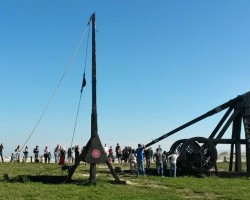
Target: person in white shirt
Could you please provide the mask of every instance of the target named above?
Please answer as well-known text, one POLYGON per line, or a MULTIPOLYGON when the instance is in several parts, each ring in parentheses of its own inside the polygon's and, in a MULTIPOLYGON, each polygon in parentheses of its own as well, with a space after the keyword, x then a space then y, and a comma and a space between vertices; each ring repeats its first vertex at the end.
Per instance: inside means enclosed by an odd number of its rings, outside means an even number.
POLYGON ((49 164, 49 160, 50 152, 47 146, 46 146, 44 150, 44 154, 45 162, 46 164, 48 162, 49 164))
POLYGON ((27 160, 29 151, 28 146, 26 146, 23 152, 24 156, 23 159, 25 163, 27 160))
POLYGON ((16 149, 15 148, 17 162, 21 163, 20 162, 20 155, 21 149, 19 144, 16 149))
POLYGON ((178 155, 174 152, 172 152, 172 154, 168 157, 170 161, 170 177, 176 177, 176 168, 177 164, 176 166, 177 162, 177 158, 180 156, 178 155))
POLYGON ((55 147, 54 152, 55 163, 58 163, 59 162, 60 154, 60 148, 59 144, 55 147))
POLYGON ((109 150, 106 144, 105 143, 104 147, 103 147, 106 154, 108 156, 109 151, 107 150, 109 150))
POLYGON ((130 168, 131 172, 135 172, 136 170, 136 166, 137 162, 136 161, 135 150, 130 150, 129 156, 128 157, 128 161, 130 165, 130 168))

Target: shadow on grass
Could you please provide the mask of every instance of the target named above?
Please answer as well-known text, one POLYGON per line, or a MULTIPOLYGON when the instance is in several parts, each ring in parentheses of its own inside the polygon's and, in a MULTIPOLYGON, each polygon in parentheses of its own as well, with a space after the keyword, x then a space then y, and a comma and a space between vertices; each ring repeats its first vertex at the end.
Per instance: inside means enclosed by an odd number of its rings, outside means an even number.
MULTIPOLYGON (((5 181, 7 181, 11 183, 20 182, 20 183, 39 182, 45 184, 74 184, 80 186, 94 186, 97 184, 95 183, 91 183, 89 180, 89 179, 68 180, 68 177, 65 175, 58 176, 54 175, 53 176, 47 175, 19 175, 10 180, 7 175, 6 177, 5 175, 5 181)), ((126 181, 120 181, 112 180, 108 179, 110 180, 97 180, 98 184, 102 183, 119 184, 126 184, 126 181)))

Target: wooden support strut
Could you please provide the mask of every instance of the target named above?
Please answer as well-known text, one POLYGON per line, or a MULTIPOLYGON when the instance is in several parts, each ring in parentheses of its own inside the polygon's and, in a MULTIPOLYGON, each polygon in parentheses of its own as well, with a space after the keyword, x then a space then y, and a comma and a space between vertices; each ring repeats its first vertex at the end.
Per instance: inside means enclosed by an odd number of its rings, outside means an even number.
POLYGON ((190 126, 202 120, 219 112, 223 110, 232 106, 243 99, 242 98, 243 95, 241 95, 215 108, 200 116, 188 122, 173 130, 152 141, 145 145, 147 147, 148 147, 170 136, 175 133, 180 131, 181 130, 190 126))

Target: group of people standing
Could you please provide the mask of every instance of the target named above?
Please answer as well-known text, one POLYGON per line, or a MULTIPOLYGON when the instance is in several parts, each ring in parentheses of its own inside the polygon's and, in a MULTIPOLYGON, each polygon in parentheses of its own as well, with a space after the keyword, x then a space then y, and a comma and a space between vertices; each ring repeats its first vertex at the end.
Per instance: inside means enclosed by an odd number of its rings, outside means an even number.
POLYGON ((124 161, 126 164, 129 156, 129 154, 132 148, 128 146, 126 146, 123 150, 119 144, 118 142, 115 148, 115 154, 111 145, 109 149, 105 143, 104 147, 104 150, 107 155, 110 162, 114 164, 115 158, 117 158, 118 163, 122 163, 124 161))
MULTIPOLYGON (((129 163, 131 172, 135 172, 137 176, 142 175, 146 176, 145 168, 150 170, 150 166, 153 160, 156 165, 157 174, 163 176, 167 176, 166 172, 168 163, 170 163, 170 167, 169 169, 171 177, 176 177, 176 164, 178 156, 177 153, 162 151, 160 144, 154 153, 151 147, 147 148, 143 144, 138 144, 138 146, 135 150, 130 147, 126 147, 122 150, 118 142, 115 148, 115 156, 111 145, 109 149, 105 143, 104 150, 110 162, 114 163, 115 157, 116 156, 118 163, 122 163, 122 161, 129 163)), ((76 156, 77 158, 80 154, 79 146, 77 145, 73 147, 69 147, 67 151, 62 147, 58 144, 53 150, 54 155, 55 163, 57 163, 64 166, 65 162, 70 163, 74 163, 76 156)), ((50 163, 51 159, 51 153, 47 145, 45 148, 43 154, 39 156, 39 146, 38 145, 33 149, 34 157, 34 162, 41 162, 50 163)), ((21 149, 19 144, 15 149, 15 153, 12 153, 11 162, 20 162, 21 149)), ((23 151, 23 162, 27 162, 28 157, 30 152, 28 146, 26 146, 23 151)), ((4 147, 2 143, 0 146, 0 153, 1 161, 4 162, 3 155, 3 151, 4 147)))
MULTIPOLYGON (((151 154, 156 165, 157 174, 163 177, 167 175, 166 173, 167 169, 168 162, 170 162, 170 177, 176 177, 176 166, 178 155, 174 152, 167 153, 166 151, 162 151, 160 144, 156 150, 156 153, 153 153, 151 148, 147 149, 144 145, 138 144, 138 147, 135 152, 136 156, 136 163, 137 167, 136 174, 138 177, 141 172, 144 176, 146 175, 144 167, 145 160, 146 162, 146 166, 149 170, 150 166, 151 158, 151 154)), ((134 159, 133 161, 132 159, 132 163, 135 163, 134 159)), ((133 158, 133 155, 129 156, 133 158)))
MULTIPOLYGON (((42 153, 39 151, 39 147, 37 144, 33 150, 33 151, 30 151, 27 145, 23 150, 23 157, 21 158, 21 149, 20 145, 19 145, 15 148, 14 153, 11 154, 10 162, 28 162, 26 161, 34 162, 38 162, 51 163, 52 153, 49 149, 46 145, 42 153), (34 154, 34 157, 30 156, 31 152, 34 154)), ((77 144, 75 147, 69 147, 67 151, 61 146, 59 144, 54 148, 53 155, 54 155, 55 163, 58 163, 59 165, 63 165, 66 163, 64 162, 70 163, 74 163, 75 159, 75 155, 79 155, 79 148, 77 144)), ((3 150, 4 148, 2 143, 0 146, 0 155, 2 162, 4 162, 3 155, 3 150)))
POLYGON ((170 163, 170 167, 169 169, 171 178, 172 177, 176 177, 176 164, 178 156, 175 152, 171 152, 162 151, 162 149, 159 145, 154 154, 154 152, 151 147, 147 148, 143 145, 142 144, 138 144, 138 146, 135 150, 130 147, 126 147, 122 150, 118 142, 115 148, 115 157, 112 146, 111 145, 109 149, 105 143, 104 148, 104 150, 106 153, 110 162, 114 163, 116 157, 118 163, 122 163, 123 160, 126 165, 127 161, 129 163, 131 172, 136 172, 137 177, 141 174, 146 175, 145 169, 150 169, 153 161, 156 164, 157 174, 162 176, 167 176, 167 169, 168 163, 170 163))
MULTIPOLYGON (((58 144, 57 144, 55 148, 51 151, 50 151, 48 146, 45 146, 44 150, 42 151, 39 150, 39 146, 37 145, 36 144, 35 148, 30 150, 28 146, 22 147, 19 145, 16 147, 10 157, 10 162, 19 162, 17 163, 24 162, 50 163, 53 156, 54 156, 54 162, 60 165, 64 165, 66 161, 68 163, 73 163, 75 162, 75 158, 79 157, 81 152, 82 152, 84 147, 79 149, 79 145, 76 145, 67 149, 58 144), (22 155, 23 152, 23 157, 22 155)), ((0 149, 0 157, 2 162, 4 162, 3 152, 4 146, 1 142, 0 149)))
POLYGON ((176 177, 177 161, 177 159, 179 155, 174 152, 170 152, 168 153, 165 151, 162 152, 162 150, 159 146, 156 150, 156 152, 153 157, 156 164, 157 174, 162 176, 166 175, 167 168, 168 164, 169 161, 170 163, 170 177, 176 177))
MULTIPOLYGON (((34 158, 34 162, 43 162, 43 158, 45 159, 45 163, 50 163, 51 155, 51 154, 47 146, 46 146, 44 150, 44 154, 41 156, 39 156, 39 147, 37 144, 36 146, 33 150, 34 158)), ((15 153, 12 153, 10 162, 21 162, 21 149, 20 145, 18 145, 15 150, 15 153)), ((23 151, 23 157, 22 162, 27 162, 29 157, 30 150, 29 149, 26 145, 23 151)), ((31 163, 33 158, 31 155, 30 158, 31 163)))

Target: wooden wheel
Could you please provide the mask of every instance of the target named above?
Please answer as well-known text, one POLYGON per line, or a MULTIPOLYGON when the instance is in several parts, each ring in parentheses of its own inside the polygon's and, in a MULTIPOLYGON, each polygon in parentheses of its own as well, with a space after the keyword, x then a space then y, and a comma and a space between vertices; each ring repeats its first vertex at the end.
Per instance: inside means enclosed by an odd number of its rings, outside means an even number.
POLYGON ((178 140, 174 143, 173 144, 170 148, 170 152, 172 152, 173 154, 173 152, 179 155, 181 150, 181 149, 183 142, 187 139, 180 139, 182 140, 178 140))
POLYGON ((215 166, 217 159, 217 150, 214 144, 210 142, 205 138, 197 137, 186 140, 185 142, 184 142, 181 148, 180 160, 182 160, 181 164, 181 168, 187 171, 200 172, 204 172, 209 170, 215 166))

